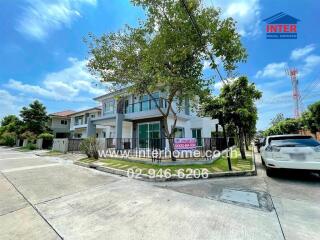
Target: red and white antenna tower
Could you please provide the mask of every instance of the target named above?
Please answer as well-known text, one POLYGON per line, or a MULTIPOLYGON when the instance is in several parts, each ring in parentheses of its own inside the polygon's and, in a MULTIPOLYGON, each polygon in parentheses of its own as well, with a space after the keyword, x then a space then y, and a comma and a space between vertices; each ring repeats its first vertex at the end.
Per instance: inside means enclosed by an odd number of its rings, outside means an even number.
POLYGON ((299 118, 300 116, 300 94, 298 84, 299 82, 297 77, 298 71, 298 70, 294 68, 288 69, 290 68, 286 69, 286 73, 290 76, 292 85, 292 95, 294 103, 294 118, 299 118))

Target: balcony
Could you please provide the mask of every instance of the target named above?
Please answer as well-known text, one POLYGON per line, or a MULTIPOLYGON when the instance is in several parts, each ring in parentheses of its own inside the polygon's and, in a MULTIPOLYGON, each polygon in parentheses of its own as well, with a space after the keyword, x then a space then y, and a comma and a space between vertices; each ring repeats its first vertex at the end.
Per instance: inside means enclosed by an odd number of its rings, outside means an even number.
POLYGON ((126 114, 133 113, 148 111, 152 110, 156 110, 157 108, 156 104, 161 108, 165 108, 167 107, 167 103, 166 99, 162 98, 158 98, 154 101, 153 99, 142 101, 137 102, 132 104, 127 104, 121 103, 119 104, 118 113, 122 113, 126 114), (121 106, 122 104, 122 108, 121 106))

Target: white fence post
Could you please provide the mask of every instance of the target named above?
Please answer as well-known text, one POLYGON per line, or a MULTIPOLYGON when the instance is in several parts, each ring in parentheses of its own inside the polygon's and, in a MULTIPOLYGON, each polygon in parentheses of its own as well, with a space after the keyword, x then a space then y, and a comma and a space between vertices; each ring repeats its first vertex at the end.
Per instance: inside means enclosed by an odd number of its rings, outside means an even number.
POLYGON ((53 139, 53 145, 52 150, 54 151, 58 151, 64 153, 66 153, 68 150, 68 140, 67 138, 59 139, 55 139, 57 138, 53 139))
POLYGON ((26 147, 28 143, 28 141, 29 140, 25 139, 23 141, 23 147, 26 147))
POLYGON ((37 149, 42 149, 43 141, 42 137, 41 139, 37 139, 36 146, 37 144, 37 149))

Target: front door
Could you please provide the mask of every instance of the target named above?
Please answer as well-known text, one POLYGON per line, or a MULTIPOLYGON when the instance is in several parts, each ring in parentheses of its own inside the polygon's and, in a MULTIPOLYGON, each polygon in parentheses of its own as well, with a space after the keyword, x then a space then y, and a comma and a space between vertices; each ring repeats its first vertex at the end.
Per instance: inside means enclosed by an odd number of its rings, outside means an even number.
POLYGON ((160 148, 160 123, 158 122, 153 122, 149 123, 142 123, 137 126, 139 126, 138 130, 139 136, 138 135, 139 141, 139 148, 160 148))

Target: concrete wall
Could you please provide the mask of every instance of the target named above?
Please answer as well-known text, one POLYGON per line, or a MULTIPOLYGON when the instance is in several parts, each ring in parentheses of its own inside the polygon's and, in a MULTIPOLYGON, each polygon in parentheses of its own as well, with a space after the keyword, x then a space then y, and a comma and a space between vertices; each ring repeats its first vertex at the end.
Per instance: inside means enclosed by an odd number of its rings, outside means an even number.
POLYGON ((57 151, 65 153, 68 151, 68 139, 66 138, 64 139, 54 139, 53 141, 53 145, 52 149, 53 151, 57 151))
POLYGON ((70 119, 66 118, 56 118, 52 117, 51 122, 51 129, 55 131, 56 132, 68 132, 70 129, 70 119), (67 121, 67 125, 61 124, 61 120, 65 120, 67 121))
POLYGON ((28 143, 28 141, 29 140, 25 139, 23 141, 23 147, 26 147, 28 143))
POLYGON ((37 149, 42 149, 43 141, 43 139, 37 139, 36 143, 37 149))
MULTIPOLYGON (((187 138, 191 138, 192 136, 192 129, 201 129, 202 137, 205 138, 210 138, 211 136, 211 132, 215 132, 215 124, 219 122, 210 118, 204 118, 196 117, 196 116, 191 118, 191 120, 186 120, 178 119, 177 122, 176 127, 183 127, 185 131, 185 137, 187 138)), ((173 125, 174 121, 172 117, 171 117, 169 118, 168 119, 168 126, 169 128, 173 125)))

